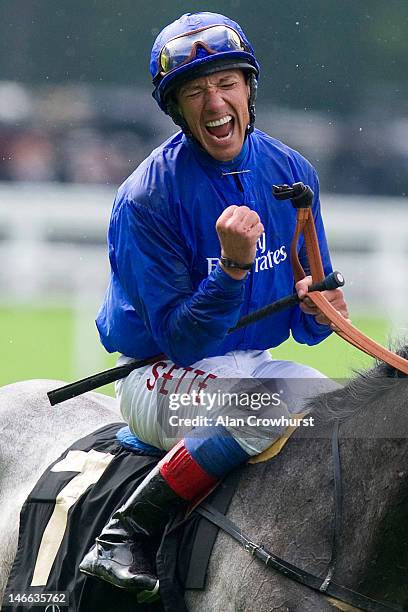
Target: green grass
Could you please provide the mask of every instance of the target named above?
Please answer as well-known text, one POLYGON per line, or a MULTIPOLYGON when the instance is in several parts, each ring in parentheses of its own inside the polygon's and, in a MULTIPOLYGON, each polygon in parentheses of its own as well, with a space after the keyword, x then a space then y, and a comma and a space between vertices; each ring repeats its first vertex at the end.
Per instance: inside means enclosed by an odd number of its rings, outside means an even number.
MULTIPOLYGON (((96 329, 91 315, 89 321, 89 330, 86 335, 92 337, 89 352, 92 356, 89 360, 89 364, 80 371, 74 367, 74 339, 75 321, 74 312, 68 308, 21 307, 9 308, 2 307, 0 311, 0 349, 1 355, 0 386, 21 380, 43 378, 70 381, 87 376, 98 370, 114 366, 116 359, 116 355, 108 355, 100 345, 96 329)), ((104 393, 113 394, 113 384, 101 389, 104 393)), ((86 354, 82 359, 86 362, 86 354)))
MULTIPOLYGON (((115 364, 116 355, 106 355, 100 345, 91 314, 87 331, 89 359, 84 355, 82 369, 74 368, 74 338, 75 321, 73 312, 67 308, 40 308, 28 307, 8 308, 2 307, 0 311, 0 347, 1 353, 0 386, 19 380, 38 378, 59 379, 69 381, 86 376, 100 369, 111 367, 115 364)), ((295 360, 315 367, 327 375, 338 378, 347 377, 356 369, 367 367, 371 362, 370 358, 355 349, 334 334, 320 345, 312 347, 297 344, 291 339, 272 351, 273 357, 281 359, 295 360)), ((354 318, 353 322, 363 331, 383 344, 387 343, 388 326, 384 320, 372 318, 354 318)), ((100 390, 112 395, 112 385, 100 390)))

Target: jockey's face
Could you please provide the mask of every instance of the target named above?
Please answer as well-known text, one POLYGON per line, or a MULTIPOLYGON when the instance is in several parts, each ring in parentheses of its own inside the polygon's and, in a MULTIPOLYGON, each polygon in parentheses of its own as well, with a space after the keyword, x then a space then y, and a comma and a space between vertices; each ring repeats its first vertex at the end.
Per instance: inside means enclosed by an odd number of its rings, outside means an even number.
POLYGON ((211 75, 202 77, 189 81, 181 87, 177 93, 178 106, 194 137, 213 158, 220 161, 231 161, 241 150, 249 121, 248 103, 250 88, 245 79, 243 71, 237 69, 221 71, 211 75))

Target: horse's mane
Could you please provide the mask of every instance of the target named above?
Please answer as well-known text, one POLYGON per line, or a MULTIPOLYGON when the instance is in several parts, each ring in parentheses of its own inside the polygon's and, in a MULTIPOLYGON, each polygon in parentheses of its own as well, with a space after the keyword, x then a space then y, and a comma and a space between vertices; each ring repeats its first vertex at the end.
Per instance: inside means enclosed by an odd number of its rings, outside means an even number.
MULTIPOLYGON (((400 381, 404 386, 408 379, 406 375, 384 362, 377 361, 373 368, 356 372, 356 376, 351 379, 342 387, 333 391, 319 395, 308 402, 307 407, 318 420, 330 421, 347 419, 365 407, 371 404, 390 390, 395 388, 396 381, 400 381)), ((402 357, 408 360, 408 344, 394 351, 402 357)))

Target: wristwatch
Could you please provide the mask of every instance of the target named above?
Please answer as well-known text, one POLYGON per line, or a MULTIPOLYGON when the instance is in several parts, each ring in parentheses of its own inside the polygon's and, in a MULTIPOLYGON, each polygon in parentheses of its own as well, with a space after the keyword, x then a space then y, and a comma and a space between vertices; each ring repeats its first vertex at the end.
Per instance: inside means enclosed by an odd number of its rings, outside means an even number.
POLYGON ((252 269, 253 263, 249 263, 247 264, 243 263, 239 263, 231 259, 221 256, 220 258, 220 262, 222 263, 224 267, 233 269, 237 269, 247 271, 252 269))

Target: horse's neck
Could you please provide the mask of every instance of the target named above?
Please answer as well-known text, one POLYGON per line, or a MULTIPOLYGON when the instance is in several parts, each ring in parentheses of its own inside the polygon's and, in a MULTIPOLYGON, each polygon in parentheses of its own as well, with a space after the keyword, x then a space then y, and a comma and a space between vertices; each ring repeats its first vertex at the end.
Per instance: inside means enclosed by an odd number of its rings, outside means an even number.
MULTIPOLYGON (((331 435, 332 427, 317 425, 314 435, 306 439, 299 435, 290 440, 281 453, 271 461, 247 468, 231 508, 230 515, 259 542, 271 547, 273 552, 314 573, 323 574, 330 560, 335 506, 331 435)), ((345 585, 357 587, 360 581, 371 579, 374 574, 372 561, 383 544, 381 529, 391 528, 398 519, 397 508, 408 510, 407 490, 408 446, 405 439, 379 438, 380 433, 391 435, 395 427, 383 429, 385 412, 390 423, 399 420, 401 432, 408 420, 400 407, 387 398, 370 403, 369 410, 365 409, 344 421, 340 427, 341 478, 343 490, 341 539, 336 574, 345 585)), ((402 529, 395 524, 395 533, 402 529)), ((395 548, 395 540, 389 543, 395 548)))

